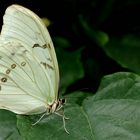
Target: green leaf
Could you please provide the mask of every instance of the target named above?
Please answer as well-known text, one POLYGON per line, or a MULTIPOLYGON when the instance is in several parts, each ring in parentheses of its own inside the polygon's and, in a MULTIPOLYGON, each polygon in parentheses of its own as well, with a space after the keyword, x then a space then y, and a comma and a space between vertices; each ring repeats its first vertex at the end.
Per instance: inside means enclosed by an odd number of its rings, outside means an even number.
POLYGON ((0 140, 20 140, 21 137, 20 136, 16 128, 16 119, 15 114, 12 113, 8 111, 4 110, 0 110, 0 140))
POLYGON ((139 100, 140 98, 140 76, 137 75, 133 73, 125 72, 119 72, 108 76, 106 76, 103 78, 97 93, 96 96, 96 100, 107 99, 132 99, 139 100))
POLYGON ((125 35, 125 36, 118 38, 114 37, 113 36, 110 40, 105 46, 102 46, 103 48, 107 54, 109 56, 115 60, 122 66, 129 69, 134 71, 138 73, 140 73, 140 54, 139 56, 140 52, 140 39, 139 39, 140 37, 135 35, 125 35))
POLYGON ((140 140, 140 125, 139 121, 140 115, 140 96, 139 98, 140 92, 140 76, 132 73, 122 73, 124 72, 106 76, 102 81, 99 90, 95 96, 90 96, 86 98, 81 106, 80 106, 73 102, 67 104, 65 108, 65 115, 70 118, 66 122, 66 127, 70 133, 69 135, 64 131, 62 119, 61 117, 55 114, 48 116, 35 126, 32 126, 33 120, 28 117, 20 116, 18 118, 18 127, 21 134, 24 139, 28 140, 32 139, 37 140, 39 139, 44 140, 48 139, 57 140, 66 140, 64 139, 71 140, 112 140, 140 140))
POLYGON ((18 127, 22 137, 27 140, 32 140, 30 139, 39 140, 37 139, 46 140, 65 140, 65 139, 69 140, 73 139, 72 140, 92 139, 92 134, 91 134, 89 125, 81 107, 75 104, 73 104, 65 109, 65 114, 68 118, 69 116, 69 120, 66 120, 66 127, 70 134, 67 134, 64 130, 63 126, 62 117, 58 116, 55 114, 48 116, 44 119, 38 124, 34 126, 31 125, 32 121, 29 122, 29 120, 27 117, 19 116, 18 117, 18 127))
POLYGON ((106 99, 97 101, 93 102, 91 102, 92 100, 87 101, 89 102, 85 102, 85 108, 86 114, 91 125, 91 129, 93 133, 94 137, 95 140, 139 140, 140 138, 140 125, 139 121, 140 115, 140 102, 139 100, 137 101, 130 99, 106 99), (89 105, 90 107, 90 108, 88 107, 89 105))
POLYGON ((126 140, 139 140, 140 138, 140 125, 139 121, 140 115, 140 76, 137 75, 132 73, 127 73, 122 72, 104 77, 102 81, 98 91, 96 95, 89 99, 84 102, 85 110, 89 119, 91 123, 92 130, 94 131, 95 139, 98 140, 121 140, 119 139, 126 140))
POLYGON ((69 94, 68 93, 65 97, 66 101, 66 105, 67 103, 73 105, 71 104, 75 104, 82 105, 83 101, 86 97, 92 96, 93 94, 80 91, 78 92, 73 92, 69 94))

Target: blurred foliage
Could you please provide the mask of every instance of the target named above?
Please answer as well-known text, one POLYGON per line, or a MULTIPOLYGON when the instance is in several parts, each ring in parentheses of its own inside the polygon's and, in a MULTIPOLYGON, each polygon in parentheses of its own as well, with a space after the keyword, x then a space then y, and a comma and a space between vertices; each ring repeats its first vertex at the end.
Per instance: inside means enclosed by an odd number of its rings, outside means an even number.
MULTIPOLYGON (((53 115, 48 117, 41 121, 38 126, 31 127, 32 120, 25 116, 17 116, 18 120, 17 125, 19 132, 24 139, 35 139, 39 138, 43 140, 43 138, 58 140, 61 139, 76 139, 80 137, 80 140, 84 139, 109 140, 115 140, 119 139, 128 140, 136 140, 140 139, 140 133, 138 120, 139 116, 139 96, 140 92, 139 87, 140 77, 135 74, 140 74, 140 40, 139 42, 140 34, 140 22, 139 18, 140 8, 140 1, 136 0, 89 0, 63 0, 59 1, 55 0, 37 1, 18 1, 2 0, 0 5, 1 11, 0 15, 1 19, 7 6, 16 3, 24 6, 30 9, 36 13, 41 17, 46 17, 49 21, 50 25, 46 24, 53 40, 58 60, 60 71, 60 93, 68 98, 65 111, 66 115, 70 116, 70 120, 66 121, 66 124, 72 135, 67 135, 63 130, 61 119, 57 116, 53 115), (130 111, 134 115, 130 116, 130 111), (39 137, 36 137, 37 132, 39 137), (132 73, 125 73, 127 72, 134 72, 132 73), (106 75, 111 74, 113 75, 106 76, 106 75), (58 139, 58 133, 60 137, 58 139)), ((0 114, 10 116, 8 122, 6 122, 7 117, 5 117, 5 121, 2 121, 14 127, 14 129, 9 130, 10 126, 6 131, 3 131, 2 140, 6 135, 10 139, 14 138, 16 133, 19 138, 16 128, 16 118, 11 114, 2 111, 0 114)))

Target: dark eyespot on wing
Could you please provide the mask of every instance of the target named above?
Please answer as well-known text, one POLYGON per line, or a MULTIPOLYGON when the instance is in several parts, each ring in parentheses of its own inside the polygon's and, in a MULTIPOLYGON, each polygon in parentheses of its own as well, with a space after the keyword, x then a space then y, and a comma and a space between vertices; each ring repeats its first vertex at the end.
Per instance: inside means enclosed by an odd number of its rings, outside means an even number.
POLYGON ((12 64, 11 67, 13 70, 16 66, 16 64, 12 64))
POLYGON ((8 69, 6 70, 6 74, 8 74, 12 71, 9 69, 8 69))
POLYGON ((7 78, 6 77, 2 77, 4 78, 1 78, 1 82, 7 82, 7 78))
POLYGON ((21 66, 25 66, 26 64, 26 62, 22 62, 21 65, 21 66))

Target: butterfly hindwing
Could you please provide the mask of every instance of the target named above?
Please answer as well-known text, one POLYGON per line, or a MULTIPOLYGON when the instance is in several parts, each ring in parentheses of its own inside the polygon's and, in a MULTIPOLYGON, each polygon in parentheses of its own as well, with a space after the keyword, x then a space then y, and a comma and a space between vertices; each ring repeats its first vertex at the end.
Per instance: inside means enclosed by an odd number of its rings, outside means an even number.
MULTIPOLYGON (((34 61, 33 55, 29 54, 26 51, 26 55, 21 51, 17 50, 13 55, 12 51, 12 47, 9 51, 9 42, 8 44, 4 44, 1 46, 0 55, 0 103, 0 107, 3 108, 3 106, 8 109, 14 107, 14 103, 18 109, 17 111, 15 110, 16 113, 21 114, 28 114, 33 110, 41 106, 43 109, 47 107, 46 102, 47 104, 47 100, 45 92, 43 92, 43 89, 41 85, 45 82, 47 86, 44 90, 48 90, 47 87, 49 87, 48 80, 46 77, 45 73, 41 68, 36 61, 34 61), (36 72, 41 72, 40 77, 42 82, 36 82, 38 79, 37 73, 34 73, 33 68, 33 66, 36 66, 36 72), (15 100, 20 101, 21 105, 25 106, 25 107, 18 107, 17 102, 12 102, 15 100), (27 101, 23 100, 22 96, 29 99, 27 101), (26 102, 30 101, 30 104, 26 103, 26 102), (19 100, 17 99, 21 97, 21 99, 19 100), (17 98, 16 100, 16 96, 17 94, 17 98), (27 108, 26 106, 30 106, 28 107, 27 108), (4 49, 1 48, 5 47, 4 48, 4 49), (40 105, 38 104, 41 103, 40 105)), ((16 47, 17 47, 17 49, 21 49, 21 45, 13 42, 14 52, 16 47)), ((11 110, 14 111, 14 109, 11 110)))

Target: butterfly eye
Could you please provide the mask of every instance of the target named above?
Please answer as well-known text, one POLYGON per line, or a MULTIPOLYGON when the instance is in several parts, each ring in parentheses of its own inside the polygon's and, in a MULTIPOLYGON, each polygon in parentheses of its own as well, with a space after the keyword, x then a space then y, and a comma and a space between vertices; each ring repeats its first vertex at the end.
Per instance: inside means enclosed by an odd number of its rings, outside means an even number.
POLYGON ((65 104, 66 103, 66 99, 61 99, 61 104, 65 104))
POLYGON ((13 70, 16 66, 16 64, 12 64, 11 67, 13 70))
POLYGON ((6 76, 5 78, 4 76, 1 80, 2 82, 6 82, 7 80, 6 76))

